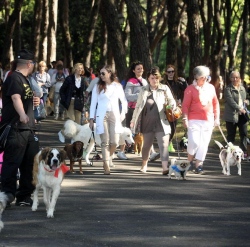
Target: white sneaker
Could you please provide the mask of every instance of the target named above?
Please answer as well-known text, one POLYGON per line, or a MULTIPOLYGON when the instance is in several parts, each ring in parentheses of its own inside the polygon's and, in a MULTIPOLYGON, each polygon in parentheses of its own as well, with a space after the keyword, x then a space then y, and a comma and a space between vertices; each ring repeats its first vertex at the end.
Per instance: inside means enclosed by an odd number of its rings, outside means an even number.
POLYGON ((117 153, 117 157, 122 160, 127 160, 128 159, 125 154, 124 152, 120 151, 117 153))
POLYGON ((154 161, 160 158, 160 154, 156 152, 152 153, 151 152, 149 159, 150 161, 154 161))
POLYGON ((61 131, 60 132, 59 130, 58 135, 60 142, 65 143, 65 138, 61 131))

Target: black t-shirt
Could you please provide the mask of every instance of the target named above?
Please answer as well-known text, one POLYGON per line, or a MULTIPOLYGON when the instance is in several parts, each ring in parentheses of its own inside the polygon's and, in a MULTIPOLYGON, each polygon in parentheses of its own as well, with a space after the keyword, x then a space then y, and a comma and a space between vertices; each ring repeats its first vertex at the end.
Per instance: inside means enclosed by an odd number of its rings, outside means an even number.
POLYGON ((2 101, 3 103, 2 116, 2 120, 1 124, 10 123, 10 122, 16 124, 18 129, 36 129, 34 116, 33 105, 33 93, 28 80, 23 74, 16 71, 14 71, 6 80, 3 85, 3 97, 2 101), (21 95, 21 102, 22 100, 24 110, 26 114, 29 118, 29 122, 26 124, 20 122, 20 117, 16 110, 15 110, 11 96, 15 94, 17 94, 21 95))

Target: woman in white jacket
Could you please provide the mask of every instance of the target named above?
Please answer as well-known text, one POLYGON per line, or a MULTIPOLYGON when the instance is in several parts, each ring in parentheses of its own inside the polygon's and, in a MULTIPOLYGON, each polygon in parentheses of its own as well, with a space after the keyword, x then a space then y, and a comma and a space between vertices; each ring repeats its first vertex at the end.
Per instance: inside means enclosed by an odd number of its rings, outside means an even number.
POLYGON ((169 87, 160 83, 161 77, 159 72, 159 68, 155 66, 148 72, 147 77, 149 84, 143 87, 139 94, 138 98, 131 122, 130 126, 133 133, 139 133, 139 132, 143 134, 144 142, 142 150, 142 166, 140 171, 145 173, 147 170, 147 166, 150 150, 154 140, 154 137, 156 137, 159 147, 163 170, 162 174, 167 176, 168 172, 168 158, 169 154, 168 151, 169 137, 171 132, 171 128, 165 114, 164 104, 168 105, 173 109, 175 109, 176 105, 175 101, 169 87))
POLYGON ((94 118, 96 122, 96 134, 100 134, 101 142, 101 147, 103 159, 104 174, 109 176, 110 172, 110 166, 112 162, 112 156, 115 151, 118 144, 119 139, 119 135, 122 131, 122 126, 121 122, 125 119, 125 115, 127 112, 127 101, 121 84, 114 81, 115 75, 112 71, 111 66, 107 65, 101 69, 100 74, 100 80, 95 86, 92 92, 92 96, 90 110, 90 121, 89 126, 93 131, 94 123, 94 118), (119 99, 121 103, 121 110, 120 112, 119 99))

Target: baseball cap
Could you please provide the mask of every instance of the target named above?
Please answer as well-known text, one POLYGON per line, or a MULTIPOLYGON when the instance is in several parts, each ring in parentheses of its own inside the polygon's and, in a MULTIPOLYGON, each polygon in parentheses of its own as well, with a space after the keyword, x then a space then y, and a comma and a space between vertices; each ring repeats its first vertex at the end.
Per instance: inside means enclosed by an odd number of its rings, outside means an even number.
POLYGON ((19 51, 17 57, 17 59, 31 60, 35 60, 33 59, 35 58, 33 53, 30 51, 26 49, 23 49, 19 51))
POLYGON ((51 64, 56 64, 57 62, 56 61, 52 61, 51 64))

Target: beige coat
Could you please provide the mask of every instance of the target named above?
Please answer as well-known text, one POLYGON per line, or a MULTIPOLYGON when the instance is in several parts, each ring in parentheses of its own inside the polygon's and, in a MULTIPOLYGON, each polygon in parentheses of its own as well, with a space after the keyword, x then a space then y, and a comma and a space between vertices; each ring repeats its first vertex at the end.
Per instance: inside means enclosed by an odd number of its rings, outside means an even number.
MULTIPOLYGON (((159 84, 158 88, 154 97, 155 102, 157 105, 160 116, 161 122, 165 135, 171 133, 171 128, 167 119, 165 113, 164 105, 165 103, 171 106, 172 106, 172 110, 176 108, 176 103, 174 98, 168 86, 166 85, 159 84)), ((139 124, 140 125, 141 118, 140 116, 145 105, 149 93, 149 89, 150 85, 146 85, 141 88, 133 115, 131 122, 132 123, 134 123, 132 130, 133 133, 137 133, 138 125, 139 124)))

